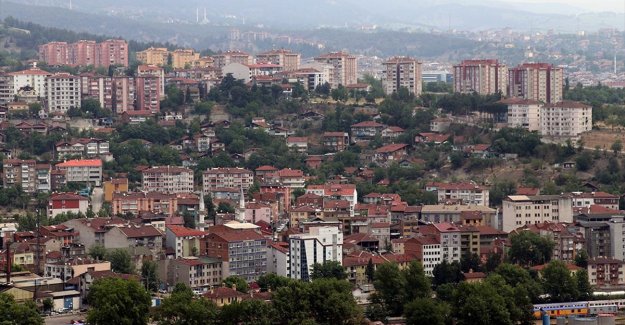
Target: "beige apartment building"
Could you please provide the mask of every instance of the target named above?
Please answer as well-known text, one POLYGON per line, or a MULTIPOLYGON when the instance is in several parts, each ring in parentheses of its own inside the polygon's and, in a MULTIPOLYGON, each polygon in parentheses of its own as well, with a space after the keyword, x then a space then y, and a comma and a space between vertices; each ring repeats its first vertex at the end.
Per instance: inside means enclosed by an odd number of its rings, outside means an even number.
POLYGON ((542 103, 536 100, 531 99, 510 98, 500 101, 500 103, 507 105, 508 127, 515 128, 521 128, 530 131, 540 131, 541 127, 540 115, 542 107, 542 103))
POLYGON ((168 58, 169 52, 166 48, 155 48, 151 47, 145 50, 137 52, 136 55, 137 60, 144 64, 151 65, 163 66, 167 65, 168 58))
POLYGON ((383 63, 384 67, 383 76, 383 85, 386 94, 391 94, 397 92, 402 87, 407 88, 410 93, 419 96, 422 91, 422 63, 410 57, 394 57, 383 63))
POLYGON ((250 54, 240 51, 228 51, 213 55, 214 67, 220 70, 227 65, 233 63, 239 63, 245 65, 250 65, 254 63, 254 58, 250 54))
POLYGON ((572 197, 565 195, 539 195, 535 196, 513 195, 505 198, 502 203, 503 207, 503 219, 501 231, 509 232, 524 225, 537 224, 547 222, 560 222, 569 223, 573 222, 573 208, 572 197))
POLYGON ((174 69, 184 69, 187 65, 191 66, 194 61, 199 59, 199 54, 192 49, 177 49, 172 52, 172 65, 174 69))
POLYGON ((174 166, 156 166, 142 171, 142 187, 144 191, 151 192, 176 193, 189 193, 194 191, 194 175, 192 170, 187 168, 174 166))
POLYGON ((62 170, 66 172, 66 182, 77 182, 95 184, 95 186, 100 186, 102 179, 102 160, 98 159, 85 159, 83 160, 70 160, 56 165, 57 170, 62 170))
POLYGON ((64 115, 70 108, 80 108, 81 104, 81 81, 80 77, 74 76, 67 73, 58 73, 46 78, 46 106, 50 114, 60 114, 64 115))
POLYGON ((459 64, 454 66, 453 70, 454 82, 454 91, 460 93, 471 93, 476 92, 481 95, 485 95, 494 94, 498 92, 506 93, 507 89, 508 75, 508 70, 506 66, 493 59, 487 60, 464 60, 459 64))
POLYGON ((575 142, 582 133, 592 130, 592 106, 578 102, 570 101, 561 101, 561 102, 545 105, 541 111, 540 118, 542 136, 564 141, 569 139, 575 142))
POLYGON ((219 188, 234 188, 246 191, 253 184, 254 178, 253 172, 249 170, 241 168, 213 168, 203 172, 203 191, 205 195, 210 195, 210 193, 219 188))
POLYGON ((269 63, 278 65, 282 66, 282 71, 291 71, 298 70, 300 66, 301 60, 301 54, 292 52, 292 51, 284 49, 280 49, 278 50, 274 50, 258 54, 256 57, 257 62, 269 63))
POLYGON ((556 103, 562 100, 563 92, 563 69, 546 63, 526 63, 514 68, 509 68, 509 81, 508 96, 534 100, 546 103, 556 103))
POLYGON ((329 80, 330 85, 333 89, 341 85, 345 86, 357 83, 357 58, 345 52, 334 52, 319 56, 314 58, 314 61, 319 63, 331 65, 333 68, 329 80))

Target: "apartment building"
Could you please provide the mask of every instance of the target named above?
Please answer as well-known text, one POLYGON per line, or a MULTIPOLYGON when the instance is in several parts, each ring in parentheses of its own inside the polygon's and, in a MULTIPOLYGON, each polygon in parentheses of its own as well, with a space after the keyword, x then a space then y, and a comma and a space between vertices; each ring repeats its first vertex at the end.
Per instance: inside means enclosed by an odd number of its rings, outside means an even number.
POLYGON ((625 285, 625 261, 611 258, 600 257, 591 259, 588 262, 587 271, 590 285, 594 287, 613 287, 617 286, 619 287, 625 285))
POLYGON ((453 67, 454 85, 454 91, 460 93, 471 93, 476 92, 481 95, 487 95, 501 92, 505 94, 507 90, 508 75, 508 71, 507 67, 496 60, 491 59, 489 60, 465 60, 453 67))
POLYGON ((233 275, 239 276, 250 282, 255 281, 261 275, 267 272, 267 239, 258 232, 257 227, 251 224, 242 224, 234 222, 223 225, 214 226, 208 228, 208 235, 201 239, 201 253, 206 256, 219 259, 223 261, 223 278, 233 275))
POLYGON ((283 72, 277 74, 277 76, 281 76, 287 79, 291 83, 297 82, 303 85, 307 91, 313 91, 319 86, 324 84, 329 81, 332 69, 334 69, 331 66, 322 64, 307 64, 306 67, 303 66, 296 70, 291 70, 289 71, 283 70, 283 72))
POLYGON ((422 63, 410 57, 393 57, 383 63, 383 78, 382 80, 385 93, 389 95, 398 92, 401 87, 405 87, 410 93, 419 96, 422 91, 422 63))
POLYGON ((386 128, 386 125, 372 121, 364 121, 351 125, 351 137, 354 142, 358 142, 372 140, 378 135, 380 135, 382 130, 386 128))
POLYGON ((104 197, 104 201, 110 203, 113 198, 113 193, 117 192, 120 193, 127 193, 129 189, 129 183, 128 178, 114 178, 104 181, 103 185, 104 197))
POLYGON ((66 182, 82 182, 92 184, 96 186, 100 186, 102 181, 102 160, 98 159, 86 159, 82 160, 71 160, 56 164, 56 169, 65 171, 65 176, 66 182))
POLYGON ((278 50, 273 50, 261 53, 256 55, 256 61, 259 62, 270 63, 278 65, 282 67, 284 71, 291 71, 298 70, 301 62, 301 54, 292 52, 292 51, 284 49, 280 49, 278 50))
POLYGON ((7 159, 3 161, 3 186, 5 187, 20 186, 25 192, 30 193, 45 192, 51 190, 50 168, 50 164, 39 164, 34 160, 7 159))
POLYGON ((50 42, 39 46, 38 51, 40 61, 46 62, 50 66, 64 65, 68 62, 69 54, 69 47, 67 42, 50 42))
POLYGON ((89 40, 80 40, 76 42, 69 45, 69 60, 68 65, 83 66, 90 66, 88 65, 98 66, 99 62, 97 61, 98 55, 99 50, 98 45, 95 41, 89 40))
POLYGON ((524 225, 535 224, 547 222, 563 222, 568 223, 573 222, 573 208, 571 196, 565 195, 538 195, 534 196, 516 195, 506 197, 503 201, 503 214, 502 231, 509 232, 524 225))
POLYGON ((194 61, 199 59, 200 54, 196 52, 192 49, 176 49, 171 53, 172 59, 172 67, 175 69, 182 69, 191 66, 194 61))
POLYGON ((343 258, 342 254, 343 238, 343 234, 341 230, 336 227, 311 227, 308 234, 297 234, 289 236, 289 247, 290 277, 296 279, 310 282, 311 278, 313 265, 316 263, 321 264, 331 261, 335 261, 342 264, 343 258))
POLYGON ((30 88, 34 91, 34 95, 43 99, 46 95, 46 79, 51 73, 40 69, 35 67, 29 69, 20 71, 7 73, 6 76, 12 79, 9 83, 12 87, 12 90, 10 94, 11 98, 11 102, 13 96, 18 94, 21 89, 30 88))
POLYGON ((321 185, 308 185, 306 188, 306 194, 314 194, 328 200, 339 200, 348 201, 350 204, 350 209, 352 214, 358 201, 358 196, 356 186, 353 184, 323 184, 321 185))
POLYGON ((308 138, 306 137, 302 137, 288 136, 286 140, 287 147, 292 150, 299 153, 307 153, 308 149, 308 138))
POLYGON ((346 132, 323 132, 323 145, 325 149, 334 152, 340 152, 345 150, 349 145, 349 134, 346 132))
POLYGON ((70 212, 75 214, 82 213, 83 215, 87 212, 89 204, 88 198, 74 193, 56 193, 49 196, 47 214, 49 218, 53 218, 58 214, 70 212))
POLYGON ((136 103, 133 110, 126 111, 131 115, 153 115, 159 113, 160 109, 161 91, 161 77, 143 76, 135 78, 136 103))
POLYGON ((159 91, 160 99, 165 99, 165 73, 163 68, 159 66, 155 65, 149 65, 146 64, 137 66, 137 77, 154 77, 159 79, 159 87, 160 85, 159 91))
POLYGON ((619 206, 620 196, 604 192, 599 191, 595 192, 572 192, 571 195, 573 203, 573 208, 588 208, 595 205, 614 210, 619 210, 619 206))
POLYGON ((212 56, 214 60, 214 68, 221 69, 227 65, 233 63, 239 63, 245 65, 250 65, 254 63, 254 58, 250 54, 240 51, 227 51, 212 56))
POLYGON ((70 108, 80 108, 81 104, 81 81, 80 77, 74 76, 67 73, 57 73, 46 78, 46 108, 50 114, 58 114, 65 115, 70 108))
POLYGON ((168 225, 166 228, 166 246, 174 251, 174 258, 184 258, 199 255, 200 249, 200 238, 206 236, 207 232, 176 225, 168 225))
MULTIPOLYGON (((460 262, 462 255, 462 230, 457 226, 451 223, 446 222, 442 223, 435 223, 419 227, 419 233, 426 237, 433 237, 436 242, 440 243, 440 257, 441 261, 445 260, 450 263, 455 261, 460 262)), ((432 240, 431 245, 435 245, 432 240)))
POLYGON ((433 269, 442 262, 441 249, 441 244, 435 237, 429 236, 419 236, 421 237, 407 238, 393 239, 392 244, 393 252, 397 254, 405 254, 417 257, 421 263, 427 276, 433 276, 433 269))
POLYGON ((183 214, 185 210, 192 211, 198 211, 199 205, 199 197, 191 193, 174 193, 152 192, 114 192, 112 195, 111 207, 114 214, 122 214, 131 213, 136 215, 145 212, 159 214, 164 214, 168 216, 183 214))
POLYGON ((426 191, 436 192, 439 204, 455 203, 467 205, 472 205, 489 206, 489 191, 488 189, 473 182, 461 182, 451 183, 431 182, 426 185, 426 191))
POLYGON ((155 166, 142 171, 142 190, 149 192, 178 193, 189 193, 194 191, 194 175, 192 169, 174 166, 155 166))
POLYGON ((540 115, 542 107, 542 103, 536 100, 531 99, 513 98, 509 98, 500 101, 501 104, 507 105, 507 126, 513 128, 521 128, 530 131, 540 131, 541 124, 540 121, 540 115))
POLYGON ((136 60, 146 65, 150 65, 163 66, 167 65, 168 62, 169 52, 166 48, 157 48, 151 47, 143 51, 136 52, 136 60))
POLYGON ((109 109, 113 112, 119 114, 128 111, 134 111, 136 94, 135 79, 131 77, 119 76, 112 77, 94 76, 86 76, 81 79, 87 84, 82 87, 86 97, 97 99, 100 103, 101 107, 109 109))
POLYGON ((247 191, 253 183, 254 179, 253 171, 241 168, 213 168, 203 172, 203 191, 205 195, 210 195, 215 190, 221 188, 235 188, 243 191, 247 191))
POLYGON ((578 102, 570 101, 562 101, 560 102, 545 105, 541 111, 540 118, 542 136, 552 138, 556 140, 566 140, 570 139, 574 142, 583 133, 592 130, 593 121, 592 120, 592 106, 578 102))
POLYGON ((525 225, 513 232, 518 233, 524 231, 530 231, 545 237, 552 239, 555 244, 552 255, 552 259, 573 262, 578 253, 584 246, 585 242, 583 236, 583 234, 576 231, 574 226, 569 224, 561 223, 546 222, 544 223, 525 225))
POLYGON ((112 65, 119 65, 124 67, 128 67, 128 43, 124 40, 114 39, 110 39, 102 42, 98 44, 97 51, 97 66, 108 67, 112 65))
POLYGON ((588 254, 592 258, 605 257, 609 257, 622 260, 625 259, 625 215, 619 211, 597 206, 590 206, 592 207, 582 209, 582 213, 575 215, 576 226, 579 225, 579 230, 583 235, 585 243, 584 247, 588 254))
POLYGON ((80 138, 69 141, 61 141, 55 144, 55 153, 58 160, 66 159, 71 157, 86 158, 92 158, 110 154, 109 147, 109 142, 110 141, 96 138, 80 138))
POLYGON ((166 283, 170 288, 179 283, 184 284, 195 291, 204 292, 208 291, 212 288, 218 287, 222 285, 223 278, 222 267, 222 261, 218 259, 203 256, 198 258, 188 258, 166 259, 158 261, 159 267, 159 276, 160 280, 166 283))
POLYGON ((357 58, 345 52, 333 52, 313 58, 315 62, 329 65, 333 67, 329 80, 330 87, 334 89, 341 85, 345 86, 357 83, 357 58))
POLYGON ((496 216, 497 212, 496 210, 482 205, 470 205, 448 204, 441 204, 437 205, 422 205, 420 221, 436 223, 443 222, 458 223, 456 224, 464 223, 484 225, 495 227, 497 226, 496 216), (467 221, 471 219, 471 223, 467 221))
POLYGON ((563 69, 546 63, 526 63, 514 68, 509 68, 508 96, 539 101, 545 103, 555 103, 560 102, 563 98, 563 69))

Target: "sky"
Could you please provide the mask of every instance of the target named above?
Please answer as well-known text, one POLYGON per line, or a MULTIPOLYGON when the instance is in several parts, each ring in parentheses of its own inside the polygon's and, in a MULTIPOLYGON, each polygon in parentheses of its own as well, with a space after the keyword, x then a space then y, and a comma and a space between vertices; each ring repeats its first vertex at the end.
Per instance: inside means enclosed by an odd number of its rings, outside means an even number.
POLYGON ((625 11, 625 0, 545 0, 497 0, 502 2, 533 3, 543 3, 547 2, 554 3, 559 3, 568 5, 578 7, 587 11, 612 11, 621 13, 625 11))

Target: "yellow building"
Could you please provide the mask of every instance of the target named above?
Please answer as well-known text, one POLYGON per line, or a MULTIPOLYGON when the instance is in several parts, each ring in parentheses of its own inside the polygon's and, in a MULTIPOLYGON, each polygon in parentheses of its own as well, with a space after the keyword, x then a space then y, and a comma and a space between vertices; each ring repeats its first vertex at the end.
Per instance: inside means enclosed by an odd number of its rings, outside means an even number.
POLYGON ((124 193, 128 192, 128 178, 117 178, 115 179, 110 179, 109 181, 105 181, 103 186, 104 190, 104 202, 112 202, 113 197, 113 193, 116 192, 124 193))
POLYGON ((213 58, 209 56, 204 56, 206 57, 201 57, 193 61, 191 64, 193 67, 202 68, 213 68, 214 64, 214 60, 213 58))
POLYGON ((167 65, 168 57, 170 52, 165 48, 155 48, 151 47, 143 51, 137 52, 136 55, 137 60, 145 64, 163 66, 167 65))
POLYGON ((183 69, 188 65, 192 65, 193 62, 199 59, 199 53, 195 53, 193 49, 178 49, 172 52, 172 65, 174 69, 183 69))

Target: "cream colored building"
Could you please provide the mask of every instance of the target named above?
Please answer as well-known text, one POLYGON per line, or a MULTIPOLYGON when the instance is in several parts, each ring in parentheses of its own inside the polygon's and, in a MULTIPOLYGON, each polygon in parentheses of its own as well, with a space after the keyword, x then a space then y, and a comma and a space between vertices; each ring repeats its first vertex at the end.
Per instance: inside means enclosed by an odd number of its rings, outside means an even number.
POLYGON ((169 51, 165 48, 155 48, 151 47, 143 51, 137 52, 136 55, 137 60, 144 64, 151 65, 166 66, 168 61, 169 51))
POLYGON ((80 77, 74 76, 67 73, 59 73, 46 77, 46 106, 50 114, 64 114, 71 108, 80 108, 81 104, 81 81, 80 77))
POLYGON ((422 91, 422 63, 410 57, 394 57, 383 63, 384 68, 382 81, 384 87, 385 93, 389 95, 398 91, 402 87, 407 88, 410 93, 419 96, 422 91))
POLYGON ((592 106, 578 102, 570 101, 562 101, 557 103, 545 105, 541 111, 540 117, 541 131, 541 136, 564 141, 570 139, 575 142, 582 133, 592 130, 592 106))
POLYGON ((487 95, 501 92, 505 94, 507 90, 508 75, 508 71, 507 67, 496 60, 466 60, 454 66, 454 91, 460 93, 471 93, 476 92, 481 95, 487 95))
POLYGON ((521 128, 530 131, 540 131, 541 127, 540 115, 542 107, 542 104, 538 101, 530 99, 511 98, 500 101, 500 103, 507 105, 508 109, 507 108, 508 127, 515 128, 521 128))
POLYGON ((569 223, 573 222, 573 212, 572 197, 564 195, 541 195, 535 196, 513 195, 505 198, 502 203, 503 207, 503 217, 501 230, 508 232, 527 224, 535 224, 547 222, 560 222, 569 223))
POLYGON ((245 65, 250 65, 254 63, 254 59, 250 54, 240 51, 228 51, 213 55, 214 65, 215 68, 221 69, 227 65, 233 63, 239 63, 245 65))
POLYGON ((301 60, 301 54, 297 53, 293 53, 292 51, 284 49, 274 50, 258 54, 256 57, 257 63, 269 63, 276 64, 282 66, 283 71, 289 71, 298 70, 300 66, 301 60))
POLYGON ((199 59, 199 53, 197 53, 192 49, 177 49, 172 52, 172 67, 175 69, 184 69, 187 65, 192 66, 193 62, 199 59))
POLYGON ((345 52, 333 52, 313 58, 315 62, 326 64, 333 66, 332 72, 329 79, 330 86, 334 89, 341 85, 345 86, 357 83, 357 58, 345 52))

